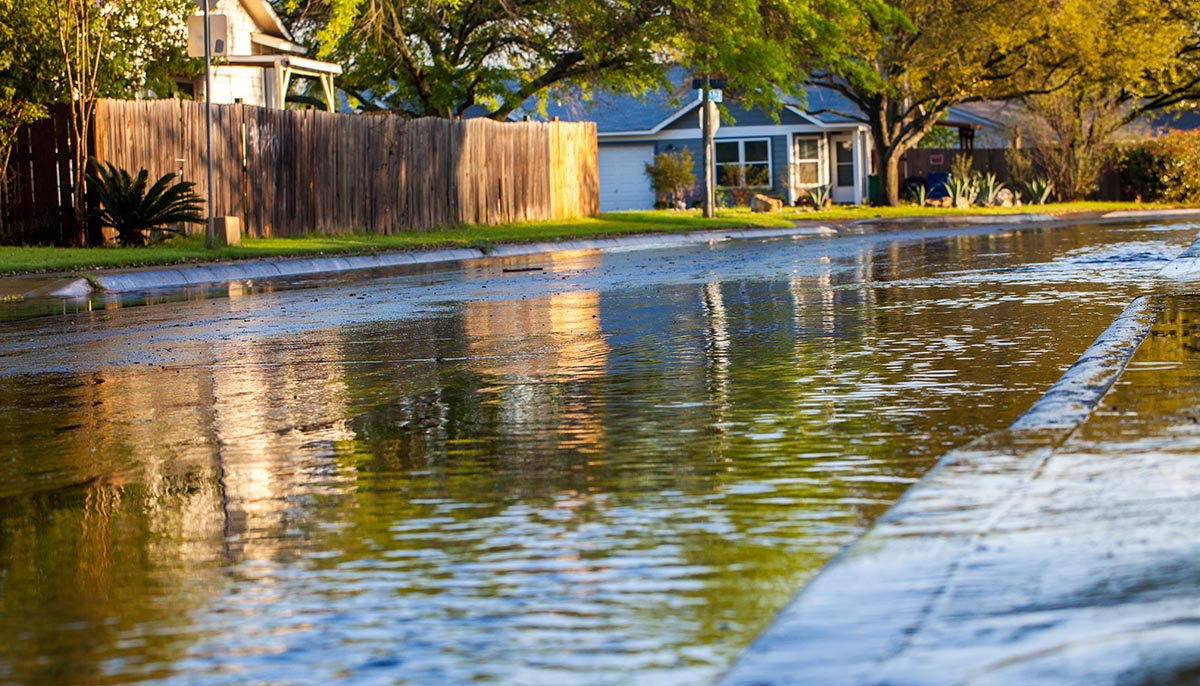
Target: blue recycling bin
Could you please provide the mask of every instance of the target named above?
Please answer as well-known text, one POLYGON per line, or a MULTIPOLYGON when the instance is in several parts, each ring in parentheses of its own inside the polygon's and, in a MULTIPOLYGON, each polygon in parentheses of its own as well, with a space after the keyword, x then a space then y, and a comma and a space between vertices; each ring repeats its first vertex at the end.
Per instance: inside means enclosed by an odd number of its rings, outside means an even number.
POLYGON ((950 172, 938 171, 932 171, 927 175, 926 184, 926 199, 938 199, 948 197, 949 193, 944 184, 950 180, 951 176, 950 172))

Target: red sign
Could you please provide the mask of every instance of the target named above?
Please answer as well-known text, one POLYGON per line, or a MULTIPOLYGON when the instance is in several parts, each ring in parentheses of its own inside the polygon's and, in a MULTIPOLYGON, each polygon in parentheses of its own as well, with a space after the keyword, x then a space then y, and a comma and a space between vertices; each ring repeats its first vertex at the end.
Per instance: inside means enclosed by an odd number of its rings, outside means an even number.
POLYGON ((939 166, 945 164, 945 158, 944 154, 931 154, 929 160, 930 166, 939 166))

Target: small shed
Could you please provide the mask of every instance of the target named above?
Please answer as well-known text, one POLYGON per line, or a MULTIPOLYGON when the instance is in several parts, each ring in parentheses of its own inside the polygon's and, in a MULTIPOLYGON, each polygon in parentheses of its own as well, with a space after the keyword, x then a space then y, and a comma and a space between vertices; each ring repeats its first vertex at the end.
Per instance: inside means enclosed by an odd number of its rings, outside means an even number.
MULTIPOLYGON (((227 32, 224 39, 224 53, 213 57, 211 76, 212 87, 211 100, 215 103, 232 103, 236 102, 283 110, 289 100, 289 88, 293 78, 312 79, 320 84, 321 96, 318 101, 329 111, 334 111, 336 105, 333 77, 343 72, 339 65, 305 57, 309 49, 295 41, 267 0, 216 0, 210 3, 210 15, 224 15, 227 32)), ((205 79, 201 76, 190 83, 193 95, 198 99, 204 98, 205 79)), ((199 13, 188 22, 193 23, 201 17, 199 13)))

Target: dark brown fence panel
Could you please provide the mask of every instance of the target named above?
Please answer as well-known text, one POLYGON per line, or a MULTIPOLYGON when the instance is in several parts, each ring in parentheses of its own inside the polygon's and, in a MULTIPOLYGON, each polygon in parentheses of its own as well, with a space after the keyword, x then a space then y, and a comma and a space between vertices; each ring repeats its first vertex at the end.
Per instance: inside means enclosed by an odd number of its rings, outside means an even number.
POLYGON ((73 150, 71 143, 71 112, 69 106, 57 105, 50 108, 50 117, 20 128, 10 156, 8 170, 0 170, 4 175, 4 183, 0 185, 0 241, 9 244, 69 243, 74 237, 68 225, 72 216, 73 150))
POLYGON ((275 235, 273 207, 280 202, 276 185, 279 176, 273 172, 284 153, 282 139, 279 133, 279 121, 269 116, 271 110, 247 106, 244 110, 246 139, 246 194, 248 199, 245 232, 251 237, 266 237, 275 235))
POLYGON ((434 204, 446 204, 444 188, 448 183, 444 177, 449 175, 439 162, 448 144, 444 126, 445 122, 430 119, 411 121, 404 124, 405 133, 401 155, 404 161, 403 181, 399 186, 399 195, 403 200, 403 211, 397 218, 400 229, 425 229, 434 225, 437 219, 431 211, 434 204))
POLYGON ((931 171, 948 171, 956 156, 963 154, 972 156, 974 170, 983 174, 994 173, 1001 182, 1009 183, 1008 174, 1008 167, 1003 149, 977 149, 967 152, 949 149, 920 148, 909 151, 903 156, 900 169, 902 178, 925 176, 931 171))

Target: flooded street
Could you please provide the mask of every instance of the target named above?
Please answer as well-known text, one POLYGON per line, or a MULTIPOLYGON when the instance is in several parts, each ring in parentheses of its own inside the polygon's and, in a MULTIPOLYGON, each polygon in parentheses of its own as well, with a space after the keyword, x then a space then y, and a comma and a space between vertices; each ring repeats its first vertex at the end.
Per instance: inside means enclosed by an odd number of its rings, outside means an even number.
POLYGON ((141 307, 100 297, 82 312, 0 324, 0 541, 0 682, 15 684, 393 684, 698 685, 710 683, 835 551, 858 536, 946 451, 1008 424, 1036 400, 1136 295, 1162 289, 1154 274, 1197 236, 1195 223, 909 232, 722 243, 670 251, 577 252, 364 279, 228 286, 215 297, 141 307))

